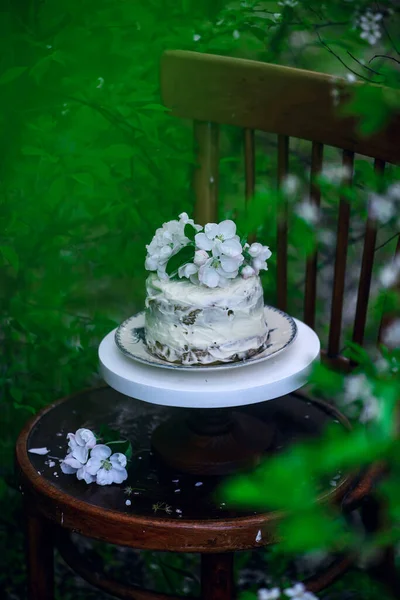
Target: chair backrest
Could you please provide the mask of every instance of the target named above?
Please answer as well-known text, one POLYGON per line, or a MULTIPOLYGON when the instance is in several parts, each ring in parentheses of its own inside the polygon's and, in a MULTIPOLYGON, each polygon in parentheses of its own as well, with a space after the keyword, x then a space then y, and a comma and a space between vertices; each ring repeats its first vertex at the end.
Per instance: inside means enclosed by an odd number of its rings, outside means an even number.
MULTIPOLYGON (((345 182, 352 182, 355 152, 373 158, 376 172, 383 175, 386 162, 400 165, 400 117, 396 116, 384 130, 368 137, 361 137, 357 132, 355 119, 351 117, 340 117, 332 99, 333 84, 342 88, 341 102, 345 102, 349 95, 347 82, 328 75, 248 60, 182 51, 166 51, 162 57, 161 70, 161 88, 163 101, 174 116, 193 120, 198 152, 198 167, 195 172, 194 187, 196 197, 195 218, 200 224, 217 220, 218 171, 219 154, 218 145, 220 124, 234 125, 244 129, 246 199, 253 197, 255 186, 255 157, 254 130, 278 134, 278 186, 282 183, 289 170, 289 137, 312 141, 310 196, 314 203, 320 204, 320 192, 314 181, 315 177, 322 170, 324 145, 340 148, 343 152, 342 162, 349 174, 345 182)), ((340 198, 331 315, 327 356, 334 364, 340 353, 340 345, 351 206, 346 198, 340 198)), ((353 334, 353 342, 363 343, 375 250, 377 226, 369 211, 366 227, 353 334)), ((277 306, 283 310, 287 308, 287 277, 288 237, 286 211, 284 207, 277 222, 277 306)), ((304 320, 311 328, 315 326, 317 267, 317 251, 307 260, 304 308, 304 320)), ((397 248, 400 253, 400 241, 397 248)))

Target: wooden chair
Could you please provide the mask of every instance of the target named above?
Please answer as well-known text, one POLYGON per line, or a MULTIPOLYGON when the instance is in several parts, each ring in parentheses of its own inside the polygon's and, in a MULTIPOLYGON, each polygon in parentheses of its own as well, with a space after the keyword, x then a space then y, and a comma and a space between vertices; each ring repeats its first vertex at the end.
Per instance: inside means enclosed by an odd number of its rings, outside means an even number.
MULTIPOLYGON (((312 141, 310 199, 319 206, 321 197, 313 179, 322 170, 324 145, 343 149, 342 161, 351 174, 346 183, 351 184, 355 153, 374 158, 376 172, 383 174, 386 162, 400 165, 400 116, 396 116, 386 128, 373 136, 363 138, 356 132, 356 119, 339 117, 331 95, 333 85, 342 87, 341 104, 345 104, 349 96, 349 86, 328 75, 247 60, 181 51, 169 51, 163 55, 161 73, 162 100, 174 116, 193 120, 199 167, 195 173, 194 181, 196 222, 203 223, 216 221, 218 209, 218 144, 220 123, 243 128, 245 161, 246 197, 250 201, 255 189, 255 155, 254 132, 257 130, 277 134, 278 156, 277 182, 279 187, 289 171, 289 145, 290 137, 312 141)), ((340 346, 346 267, 350 220, 350 204, 342 197, 339 207, 336 254, 332 300, 329 341, 325 354, 333 364, 346 363, 340 355, 340 346)), ((365 238, 353 336, 353 342, 363 344, 375 248, 377 224, 370 215, 365 227, 365 238)), ((276 307, 287 310, 288 234, 284 209, 277 225, 277 290, 276 307)), ((304 309, 304 322, 314 328, 317 290, 317 252, 307 261, 304 309)))
MULTIPOLYGON (((129 399, 106 387, 83 392, 47 407, 27 424, 17 442, 17 462, 27 521, 29 600, 48 600, 53 598, 53 545, 57 545, 66 561, 87 580, 119 598, 138 600, 173 600, 172 596, 143 590, 111 580, 78 559, 67 534, 72 530, 96 539, 140 549, 202 553, 201 582, 203 600, 231 600, 234 596, 232 563, 234 551, 253 548, 276 542, 277 513, 243 514, 210 505, 209 495, 217 484, 214 479, 197 488, 190 477, 178 476, 189 493, 178 496, 171 482, 175 476, 152 462, 148 430, 170 410, 129 399), (27 453, 30 447, 53 447, 56 432, 63 435, 82 426, 97 428, 105 422, 133 441, 145 459, 135 465, 136 486, 147 489, 132 498, 132 506, 126 506, 123 486, 88 486, 45 465, 43 457, 27 453), (153 513, 152 504, 161 500, 173 506, 173 513, 153 513)), ((376 170, 383 173, 384 161, 400 162, 400 149, 397 142, 400 125, 398 118, 387 131, 363 140, 357 137, 352 119, 341 120, 335 114, 330 96, 331 80, 329 76, 243 60, 176 51, 165 53, 162 59, 161 84, 163 101, 175 116, 194 120, 199 159, 194 181, 196 197, 195 218, 202 223, 217 220, 218 158, 218 125, 224 123, 244 128, 247 199, 253 195, 255 182, 254 129, 278 134, 278 183, 282 182, 289 169, 289 135, 312 141, 312 176, 321 170, 324 143, 342 148, 344 165, 353 166, 355 151, 375 157, 376 170)), ((319 434, 329 419, 336 419, 346 428, 348 422, 335 408, 318 401, 307 404, 300 395, 291 394, 283 398, 245 409, 277 425, 275 447, 290 443, 293 437, 319 434)), ((349 206, 344 198, 340 201, 331 329, 326 357, 335 364, 347 364, 340 356, 340 339, 349 224, 349 206)), ((377 225, 369 218, 367 224, 353 340, 363 342, 377 225)), ((355 480, 344 477, 336 488, 323 494, 321 500, 343 501, 348 508, 355 506, 369 491, 376 471, 374 467, 355 480)), ((287 228, 284 211, 278 221, 278 307, 286 310, 287 292, 287 228)), ((315 321, 317 258, 315 254, 307 262, 304 320, 312 327, 315 321)), ((308 582, 309 589, 316 592, 332 582, 351 564, 351 559, 344 556, 319 576, 308 582)), ((321 198, 313 182, 310 193, 317 204, 321 198)), ((61 456, 65 455, 65 437, 59 437, 61 456)))
MULTIPOLYGON (((193 120, 198 159, 198 167, 194 174, 195 220, 202 224, 218 220, 219 125, 232 125, 242 129, 245 164, 245 189, 246 201, 250 201, 255 191, 255 130, 277 135, 277 187, 281 186, 289 171, 289 145, 291 137, 312 142, 311 161, 310 201, 320 206, 322 196, 314 178, 322 172, 324 146, 331 146, 342 150, 342 163, 348 174, 342 182, 351 185, 354 173, 355 154, 373 158, 375 173, 384 176, 385 163, 400 165, 400 115, 396 115, 386 127, 374 135, 363 137, 357 132, 357 119, 340 116, 340 109, 348 102, 351 90, 347 82, 325 74, 240 59, 182 51, 167 51, 162 57, 161 84, 163 102, 170 109, 173 116, 193 120), (334 86, 341 88, 340 101, 333 103, 332 92, 334 86)), ((350 203, 344 196, 340 200, 337 224, 336 250, 328 347, 321 354, 327 365, 348 371, 354 366, 341 354, 342 322, 350 222, 350 203)), ((361 268, 352 338, 353 342, 363 345, 377 237, 377 223, 368 207, 361 268)), ((288 231, 287 206, 282 208, 277 224, 277 288, 276 307, 287 311, 288 277, 288 231)), ((303 321, 315 329, 318 256, 316 251, 307 259, 306 270, 303 321)), ((374 478, 382 472, 378 464, 366 472, 344 498, 343 507, 349 510, 359 504, 371 488, 374 478)), ((384 325, 388 323, 388 315, 383 314, 377 337, 380 342, 384 325)), ((400 255, 400 233, 395 253, 400 255)))

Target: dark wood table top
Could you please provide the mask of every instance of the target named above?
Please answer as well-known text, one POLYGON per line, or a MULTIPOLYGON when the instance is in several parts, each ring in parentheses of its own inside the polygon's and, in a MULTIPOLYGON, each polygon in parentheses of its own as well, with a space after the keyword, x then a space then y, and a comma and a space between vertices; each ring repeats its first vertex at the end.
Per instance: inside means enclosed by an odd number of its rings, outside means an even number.
MULTIPOLYGON (((139 548, 182 551, 219 551, 249 548, 272 542, 275 538, 273 525, 279 516, 275 513, 258 513, 233 510, 216 491, 222 478, 193 476, 175 472, 164 466, 151 452, 150 438, 154 428, 164 420, 185 410, 149 404, 122 395, 108 387, 83 392, 49 406, 26 425, 17 442, 17 465, 20 473, 21 487, 31 510, 36 510, 62 526, 99 539, 139 548), (67 452, 67 434, 83 426, 96 431, 104 424, 118 431, 122 437, 131 440, 134 455, 128 466, 128 479, 121 485, 100 486, 79 481, 75 476, 63 474, 58 463, 51 467, 47 464, 50 457, 27 453, 28 448, 50 448, 49 456, 63 458, 67 452), (262 529, 262 541, 256 541, 257 533, 262 529), (125 490, 129 485, 133 489, 129 496, 125 490)), ((268 452, 278 452, 299 440, 319 435, 330 421, 336 422, 338 427, 345 426, 345 422, 335 410, 294 394, 278 399, 242 409, 274 427, 273 443, 268 452)), ((335 487, 328 486, 324 493, 339 497, 348 485, 344 482, 335 487)))

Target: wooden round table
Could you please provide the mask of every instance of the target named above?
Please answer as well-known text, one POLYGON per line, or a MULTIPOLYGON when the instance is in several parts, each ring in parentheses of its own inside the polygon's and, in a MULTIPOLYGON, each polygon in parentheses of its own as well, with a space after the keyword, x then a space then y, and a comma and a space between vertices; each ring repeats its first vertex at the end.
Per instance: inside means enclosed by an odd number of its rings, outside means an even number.
MULTIPOLYGON (((66 533, 73 531, 98 540, 139 549, 180 552, 201 553, 202 600, 231 600, 234 596, 232 569, 234 552, 275 543, 279 515, 273 512, 259 513, 233 510, 217 492, 222 477, 202 477, 173 471, 152 453, 150 441, 153 430, 169 417, 182 415, 185 409, 160 406, 131 399, 108 387, 83 392, 60 401, 46 408, 29 422, 20 435, 17 443, 16 460, 27 520, 29 600, 48 600, 53 597, 53 548, 56 543, 67 562, 87 580, 118 597, 140 600, 159 600, 170 596, 125 586, 123 582, 112 581, 83 564, 66 533), (31 448, 48 447, 50 456, 63 458, 67 451, 66 435, 82 427, 98 430, 104 423, 132 442, 133 456, 128 468, 128 480, 121 485, 99 486, 78 481, 75 476, 62 474, 58 464, 49 466, 49 457, 27 452, 31 448)), ((337 427, 348 427, 346 419, 335 409, 321 402, 310 401, 296 393, 275 400, 239 408, 240 413, 253 416, 273 426, 273 436, 267 452, 278 452, 296 441, 321 434, 325 426, 333 420, 337 427)), ((311 590, 317 591, 330 582, 349 564, 345 558, 322 577, 308 584, 311 590)), ((349 489, 350 479, 343 478, 334 486, 321 491, 321 498, 340 501, 349 489)))
POLYGON ((125 334, 124 354, 117 346, 115 338, 119 330, 115 329, 105 336, 99 347, 99 365, 104 381, 117 391, 150 404, 189 409, 185 414, 172 415, 155 429, 152 435, 153 450, 173 469, 197 475, 225 475, 256 466, 270 444, 273 433, 273 427, 251 415, 238 412, 237 408, 278 398, 298 390, 307 383, 313 364, 320 359, 320 340, 311 328, 297 319, 291 319, 275 308, 265 307, 269 324, 277 326, 271 329, 270 350, 278 346, 278 351, 260 361, 247 360, 218 366, 177 366, 154 358, 141 341, 144 336, 144 314, 140 313, 131 319, 142 327, 123 324, 125 334), (292 336, 294 328, 297 333, 288 346, 280 349, 282 334, 292 336), (284 323, 272 321, 277 315, 284 323), (139 354, 136 346, 142 347, 139 354), (131 354, 125 357, 126 350, 131 354))

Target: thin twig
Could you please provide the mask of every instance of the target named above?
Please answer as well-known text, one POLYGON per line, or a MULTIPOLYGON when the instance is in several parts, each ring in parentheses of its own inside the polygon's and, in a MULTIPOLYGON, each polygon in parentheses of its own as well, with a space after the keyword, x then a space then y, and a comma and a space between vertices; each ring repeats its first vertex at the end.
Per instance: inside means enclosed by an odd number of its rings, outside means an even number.
POLYGON ((393 48, 398 55, 400 55, 400 53, 395 44, 384 22, 382 24, 382 28, 383 28, 388 38, 391 43, 393 48))
POLYGON ((338 61, 349 71, 361 79, 368 82, 369 80, 368 78, 358 73, 348 66, 338 54, 334 52, 331 48, 322 38, 318 31, 315 28, 315 31, 322 46, 325 47, 327 51, 337 58, 338 61))
POLYGON ((398 236, 400 235, 400 232, 398 232, 392 236, 387 240, 379 246, 375 248, 375 252, 379 250, 387 245, 398 236))
MULTIPOLYGON (((320 272, 328 266, 334 262, 336 254, 336 250, 332 251, 323 261, 318 264, 317 271, 320 272)), ((374 253, 386 246, 398 236, 400 235, 400 232, 398 232, 392 236, 387 240, 379 246, 375 248, 374 253)), ((363 232, 362 235, 356 236, 349 239, 349 246, 350 246, 359 242, 365 238, 365 232, 363 232)), ((305 278, 301 278, 303 279, 296 284, 296 289, 300 288, 305 282, 305 278)))
POLYGON ((323 15, 319 14, 313 7, 309 6, 308 9, 309 10, 314 14, 321 20, 323 20, 323 15))
POLYGON ((400 60, 397 59, 389 55, 384 55, 378 54, 380 55, 376 55, 369 60, 369 64, 374 60, 377 58, 382 58, 387 60, 391 60, 397 63, 398 64, 400 64, 400 60))
POLYGON ((372 73, 378 75, 382 77, 383 75, 377 71, 371 68, 364 64, 358 59, 348 50, 347 49, 347 54, 356 62, 362 67, 372 73))
POLYGON ((349 24, 348 21, 344 21, 346 22, 329 22, 321 24, 317 24, 313 25, 314 30, 315 29, 319 29, 327 27, 340 26, 344 26, 349 24))

